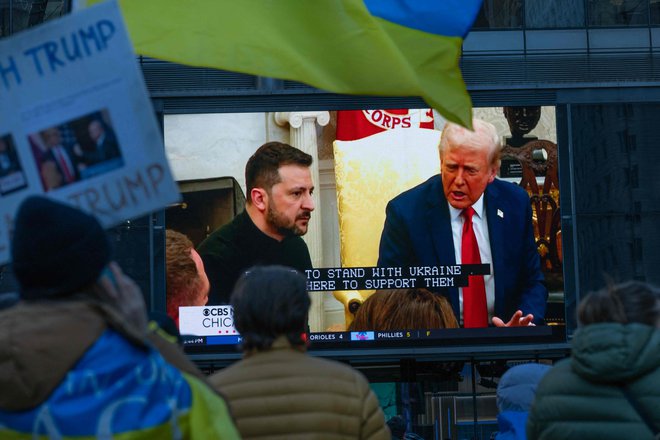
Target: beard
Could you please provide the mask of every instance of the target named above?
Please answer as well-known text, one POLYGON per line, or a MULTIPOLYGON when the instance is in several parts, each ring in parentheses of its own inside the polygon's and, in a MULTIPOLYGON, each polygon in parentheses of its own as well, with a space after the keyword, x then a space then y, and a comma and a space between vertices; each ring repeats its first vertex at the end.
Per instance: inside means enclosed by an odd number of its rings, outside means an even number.
POLYGON ((297 220, 305 219, 309 220, 311 217, 311 211, 304 211, 297 215, 295 219, 288 218, 273 206, 269 204, 267 212, 267 222, 281 234, 287 236, 295 236, 293 235, 302 236, 307 232, 307 225, 303 228, 299 227, 296 223, 297 220))

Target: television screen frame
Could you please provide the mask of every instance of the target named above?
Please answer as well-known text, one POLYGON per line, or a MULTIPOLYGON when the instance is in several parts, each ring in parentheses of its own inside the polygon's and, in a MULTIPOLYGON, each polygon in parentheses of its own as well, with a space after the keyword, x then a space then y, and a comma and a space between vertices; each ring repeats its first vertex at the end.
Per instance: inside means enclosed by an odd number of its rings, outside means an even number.
MULTIPOLYGON (((314 332, 309 335, 309 350, 320 355, 359 357, 359 352, 369 351, 371 356, 375 352, 391 355, 414 356, 421 351, 442 355, 474 352, 475 348, 499 351, 526 349, 537 347, 555 347, 562 349, 566 347, 572 328, 561 325, 552 325, 547 328, 513 329, 486 328, 482 329, 455 329, 439 330, 432 332, 439 337, 399 338, 383 338, 367 341, 347 341, 350 337, 350 332, 314 332), (325 335, 328 339, 317 338, 317 336, 325 335)), ((186 351, 193 359, 214 357, 230 359, 234 357, 238 349, 237 344, 201 344, 191 343, 192 338, 184 337, 186 351)), ((560 192, 570 184, 560 173, 559 185, 560 192)), ((560 137, 557 127, 557 119, 554 119, 556 134, 555 140, 560 137)), ((576 292, 568 292, 572 298, 564 304, 574 300, 576 292)), ((559 162, 561 167, 562 156, 560 152, 559 162)), ((568 294, 564 283, 564 295, 568 294)), ((322 182, 315 182, 318 188, 322 182)), ((209 114, 200 110, 199 114, 209 114)), ((260 145, 252 145, 255 149, 260 145)), ((189 114, 199 112, 185 112, 189 114)), ((561 208, 565 209, 563 202, 561 208)), ((564 311, 566 317, 566 305, 564 311)))

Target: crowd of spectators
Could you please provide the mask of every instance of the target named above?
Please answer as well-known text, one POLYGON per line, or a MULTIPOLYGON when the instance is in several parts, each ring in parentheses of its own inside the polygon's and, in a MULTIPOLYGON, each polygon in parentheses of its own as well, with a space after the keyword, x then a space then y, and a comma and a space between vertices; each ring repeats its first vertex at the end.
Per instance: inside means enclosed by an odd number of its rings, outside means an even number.
MULTIPOLYGON (((242 273, 231 294, 235 326, 242 336, 243 359, 207 378, 188 360, 177 341, 163 337, 159 327, 151 326, 141 290, 112 259, 112 249, 101 226, 93 216, 45 197, 31 196, 24 201, 17 212, 11 248, 14 272, 19 284, 18 297, 3 298, 0 321, 0 436, 62 438, 85 437, 109 438, 123 433, 134 438, 302 438, 375 439, 406 438, 406 421, 396 417, 387 422, 366 377, 345 364, 307 355, 307 319, 311 303, 304 274, 285 266, 256 266, 242 273)), ((646 283, 630 281, 584 295, 578 310, 579 327, 573 335, 571 356, 554 365, 526 364, 509 369, 500 380, 497 394, 499 431, 496 439, 657 439, 660 422, 660 289, 646 283)), ((371 296, 359 310, 351 329, 453 328, 459 326, 447 300, 424 289, 382 291, 371 296)), ((209 288, 201 260, 185 237, 170 230, 168 237, 168 270, 189 271, 190 288, 183 295, 193 305, 205 304, 209 288), (179 260, 171 259, 169 252, 178 252, 179 260)))

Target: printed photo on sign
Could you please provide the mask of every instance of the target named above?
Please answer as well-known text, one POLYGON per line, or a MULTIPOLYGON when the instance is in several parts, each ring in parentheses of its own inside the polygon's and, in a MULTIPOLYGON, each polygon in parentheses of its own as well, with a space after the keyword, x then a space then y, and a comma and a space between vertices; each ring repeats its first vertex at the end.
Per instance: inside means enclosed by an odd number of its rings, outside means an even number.
POLYGON ((10 134, 0 136, 0 195, 6 195, 27 187, 27 182, 15 145, 13 138, 10 134))
POLYGON ((33 157, 39 171, 44 190, 49 191, 120 168, 124 163, 119 144, 116 137, 108 111, 104 109, 63 123, 45 128, 36 133, 29 134, 29 139, 33 157))
POLYGON ((111 228, 161 209, 179 201, 180 195, 164 153, 162 130, 157 120, 130 40, 117 1, 107 1, 51 21, 43 26, 35 26, 0 40, 0 138, 15 151, 20 172, 16 173, 16 160, 9 156, 0 155, 0 265, 10 262, 11 235, 15 214, 26 196, 43 194, 96 216, 104 228, 111 228))

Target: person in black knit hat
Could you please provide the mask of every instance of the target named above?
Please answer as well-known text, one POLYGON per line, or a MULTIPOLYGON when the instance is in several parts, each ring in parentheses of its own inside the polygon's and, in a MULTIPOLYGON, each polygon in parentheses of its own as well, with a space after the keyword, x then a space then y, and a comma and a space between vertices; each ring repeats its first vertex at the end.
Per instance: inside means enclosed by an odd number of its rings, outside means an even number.
POLYGON ((44 197, 34 196, 27 199, 21 206, 16 217, 14 234, 12 242, 12 257, 14 274, 20 284, 22 299, 33 299, 63 296, 94 284, 110 261, 110 246, 103 229, 96 219, 92 216, 69 206, 56 202, 44 197))
POLYGON ((40 196, 32 196, 23 201, 15 217, 15 229, 11 244, 14 274, 19 284, 20 302, 0 312, 0 438, 29 436, 50 438, 127 436, 133 438, 238 438, 238 434, 222 397, 206 384, 203 375, 185 356, 178 346, 163 339, 159 334, 148 330, 146 308, 140 288, 111 259, 110 246, 102 227, 94 217, 68 205, 40 196), (206 414, 214 414, 211 421, 206 414))

